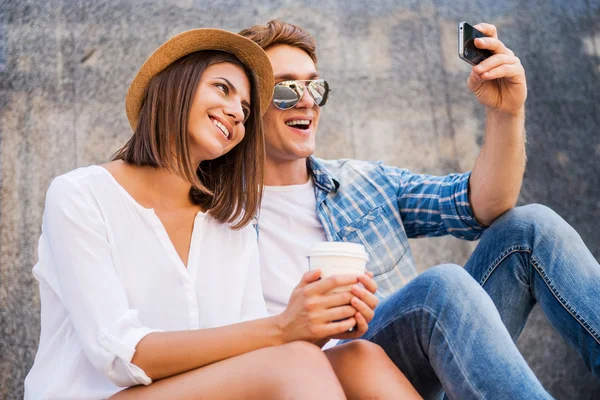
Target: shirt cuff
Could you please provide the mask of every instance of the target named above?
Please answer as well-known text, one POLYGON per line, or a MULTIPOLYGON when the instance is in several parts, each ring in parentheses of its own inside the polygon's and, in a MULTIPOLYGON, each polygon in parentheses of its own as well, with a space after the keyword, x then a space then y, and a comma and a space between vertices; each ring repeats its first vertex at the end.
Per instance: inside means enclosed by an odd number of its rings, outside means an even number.
POLYGON ((162 332, 160 330, 143 327, 138 317, 138 312, 135 310, 129 310, 115 322, 112 328, 106 331, 100 331, 97 336, 98 343, 109 353, 114 357, 112 364, 107 372, 109 377, 116 385, 121 387, 137 385, 141 384, 148 385, 152 383, 151 378, 139 367, 131 362, 136 349, 137 344, 147 335, 154 332, 162 332))
POLYGON ((486 228, 477 221, 473 214, 468 195, 469 183, 471 172, 458 175, 454 175, 452 184, 442 186, 440 201, 440 207, 442 219, 449 233, 458 238, 468 240, 477 240, 486 228))

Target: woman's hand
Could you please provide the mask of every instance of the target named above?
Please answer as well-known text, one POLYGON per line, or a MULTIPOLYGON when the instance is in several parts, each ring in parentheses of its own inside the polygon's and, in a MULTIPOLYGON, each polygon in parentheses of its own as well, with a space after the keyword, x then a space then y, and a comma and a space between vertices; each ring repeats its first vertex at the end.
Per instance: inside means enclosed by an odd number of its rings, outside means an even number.
POLYGON ((363 336, 368 330, 368 325, 374 317, 375 309, 380 301, 375 295, 377 288, 377 284, 373 279, 373 272, 367 272, 367 273, 359 276, 359 281, 362 285, 353 285, 351 292, 354 296, 351 301, 351 304, 357 311, 354 317, 357 323, 353 330, 350 332, 346 332, 333 336, 333 338, 340 339, 354 339, 363 336))
POLYGON ((338 275, 319 280, 320 270, 314 270, 306 273, 292 293, 288 306, 284 312, 277 317, 278 324, 282 331, 285 342, 297 340, 304 340, 320 344, 333 337, 342 339, 360 337, 368 330, 368 323, 372 320, 378 301, 374 294, 377 288, 370 272, 359 276, 353 275, 338 275), (338 293, 330 293, 335 287, 352 285, 351 290, 338 293), (347 332, 353 328, 353 332, 347 332))
POLYGON ((357 284, 360 279, 355 275, 336 275, 320 280, 320 270, 313 270, 304 274, 300 282, 293 291, 286 309, 283 313, 277 316, 277 323, 282 332, 284 342, 289 342, 297 340, 303 340, 315 343, 347 331, 355 326, 357 322, 354 316, 358 311, 350 304, 355 296, 349 291, 331 294, 330 291, 336 287, 357 284))

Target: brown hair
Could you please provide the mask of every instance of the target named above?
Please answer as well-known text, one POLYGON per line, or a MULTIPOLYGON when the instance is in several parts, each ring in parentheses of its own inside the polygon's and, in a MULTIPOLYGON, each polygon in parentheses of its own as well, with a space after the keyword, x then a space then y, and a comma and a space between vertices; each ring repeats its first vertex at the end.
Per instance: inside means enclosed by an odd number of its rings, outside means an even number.
POLYGON ((221 223, 232 223, 234 228, 238 229, 248 224, 254 217, 260 205, 264 173, 264 139, 259 108, 260 100, 257 84, 258 80, 254 73, 247 68, 233 54, 210 50, 192 53, 175 61, 151 80, 140 112, 139 122, 132 137, 125 145, 113 155, 112 160, 121 160, 134 165, 168 169, 176 172, 189 181, 192 186, 190 193, 191 200, 206 209, 221 223), (223 62, 232 63, 243 68, 250 82, 251 89, 250 114, 245 124, 246 131, 243 140, 226 154, 216 159, 203 161, 199 166, 195 165, 190 152, 189 135, 187 129, 191 105, 202 74, 209 66, 223 62))
POLYGON ((317 61, 316 50, 316 43, 312 36, 307 31, 300 27, 292 24, 277 20, 271 20, 265 25, 256 25, 244 30, 240 31, 239 35, 249 38, 260 46, 264 50, 275 45, 287 45, 299 48, 307 53, 316 65, 317 61))

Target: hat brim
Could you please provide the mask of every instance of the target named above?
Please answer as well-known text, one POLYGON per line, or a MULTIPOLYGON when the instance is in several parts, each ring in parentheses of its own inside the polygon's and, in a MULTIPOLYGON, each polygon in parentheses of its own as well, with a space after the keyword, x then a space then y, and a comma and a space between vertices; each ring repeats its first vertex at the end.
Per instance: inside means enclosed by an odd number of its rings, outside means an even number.
POLYGON ((207 50, 219 50, 233 54, 246 66, 258 76, 258 90, 260 98, 260 115, 264 115, 272 100, 274 82, 272 66, 268 57, 261 47, 249 39, 234 33, 214 28, 202 28, 184 32, 173 37, 159 47, 144 63, 130 85, 126 97, 126 111, 129 122, 134 132, 137 126, 142 105, 149 83, 153 77, 177 60, 196 51, 207 50))

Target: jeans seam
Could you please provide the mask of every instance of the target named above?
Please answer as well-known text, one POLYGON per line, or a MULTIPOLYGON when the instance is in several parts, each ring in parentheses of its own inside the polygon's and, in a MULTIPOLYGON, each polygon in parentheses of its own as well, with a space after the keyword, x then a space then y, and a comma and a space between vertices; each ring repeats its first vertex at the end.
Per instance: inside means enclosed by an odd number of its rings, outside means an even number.
POLYGON ((481 279, 479 284, 483 287, 491 275, 498 266, 498 265, 504 261, 507 257, 516 252, 527 252, 531 254, 533 252, 528 246, 518 245, 516 246, 512 246, 507 249, 496 258, 481 279))
MULTIPOLYGON (((441 325, 441 323, 436 313, 432 309, 425 305, 421 306, 417 306, 404 311, 402 314, 404 316, 408 315, 421 309, 425 310, 435 317, 436 322, 434 328, 437 327, 441 330, 445 338, 447 337, 445 329, 441 325)), ((480 398, 484 398, 480 392, 475 386, 472 382, 459 359, 455 357, 456 363, 458 365, 459 369, 465 380, 470 386, 472 391, 476 393, 480 398)), ((396 321, 396 318, 392 318, 391 321, 381 327, 376 331, 372 334, 365 339, 369 340, 386 329, 396 321)), ((445 342, 450 349, 452 354, 456 354, 455 350, 447 340, 445 342)), ((430 354, 427 354, 428 359, 430 354)))
POLYGON ((600 345, 600 334, 585 320, 575 310, 568 302, 558 291, 548 276, 545 272, 545 269, 533 255, 531 250, 528 246, 516 245, 508 248, 495 259, 480 281, 480 285, 483 287, 491 275, 501 262, 503 262, 507 257, 516 252, 526 252, 530 254, 531 258, 531 262, 536 272, 540 275, 552 294, 566 311, 589 333, 596 342, 600 345))
MULTIPOLYGON (((455 357, 456 363, 465 380, 470 386, 472 391, 476 393, 480 398, 485 398, 481 393, 475 386, 469 377, 465 370, 465 369, 459 359, 455 357)), ((436 317, 436 323, 434 328, 439 326, 439 328, 442 332, 445 338, 446 336, 446 331, 441 325, 441 323, 436 314, 433 310, 426 306, 422 307, 436 317)), ((456 354, 454 349, 448 341, 446 341, 447 346, 449 347, 452 354, 456 354)))
POLYGON ((592 337, 600 346, 600 333, 597 332, 570 304, 558 291, 552 281, 548 276, 545 271, 545 269, 537 259, 532 255, 531 260, 533 265, 535 269, 542 278, 554 296, 563 307, 592 337))

